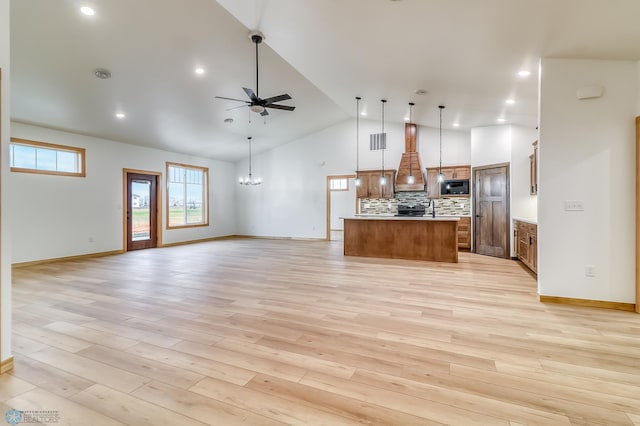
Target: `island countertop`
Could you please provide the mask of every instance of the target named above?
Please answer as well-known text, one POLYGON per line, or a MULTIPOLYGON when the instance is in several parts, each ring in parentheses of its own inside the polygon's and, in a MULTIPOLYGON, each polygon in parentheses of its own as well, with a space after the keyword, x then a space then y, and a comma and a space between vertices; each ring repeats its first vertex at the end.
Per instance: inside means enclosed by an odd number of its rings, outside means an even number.
POLYGON ((435 218, 429 215, 421 216, 406 216, 384 215, 359 215, 357 214, 353 216, 340 217, 340 219, 349 220, 402 220, 425 221, 459 221, 460 217, 454 216, 436 216, 435 218))

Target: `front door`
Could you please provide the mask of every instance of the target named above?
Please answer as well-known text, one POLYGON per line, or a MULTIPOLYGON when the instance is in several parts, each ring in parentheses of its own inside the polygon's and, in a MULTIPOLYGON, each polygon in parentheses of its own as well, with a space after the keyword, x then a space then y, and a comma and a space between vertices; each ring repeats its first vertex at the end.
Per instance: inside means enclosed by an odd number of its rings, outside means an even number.
POLYGON ((509 176, 509 165, 500 165, 474 168, 474 245, 476 253, 486 255, 506 258, 510 257, 509 242, 509 187, 508 182, 509 176))
POLYGON ((127 240, 127 251, 148 248, 152 248, 157 246, 157 219, 158 215, 157 202, 157 176, 137 173, 127 173, 127 212, 126 216, 127 240))

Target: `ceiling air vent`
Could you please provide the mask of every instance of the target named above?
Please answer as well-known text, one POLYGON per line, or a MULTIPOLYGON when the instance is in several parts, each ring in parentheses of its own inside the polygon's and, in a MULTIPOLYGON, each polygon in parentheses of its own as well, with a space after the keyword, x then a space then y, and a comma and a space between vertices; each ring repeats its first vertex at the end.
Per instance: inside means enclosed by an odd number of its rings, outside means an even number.
POLYGON ((370 151, 382 150, 386 149, 386 133, 378 133, 374 134, 370 134, 370 151))

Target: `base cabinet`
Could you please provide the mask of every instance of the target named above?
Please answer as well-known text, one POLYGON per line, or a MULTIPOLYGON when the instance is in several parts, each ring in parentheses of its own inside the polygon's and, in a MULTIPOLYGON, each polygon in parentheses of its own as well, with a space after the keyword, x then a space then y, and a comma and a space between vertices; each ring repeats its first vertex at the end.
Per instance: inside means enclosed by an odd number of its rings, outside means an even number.
POLYGON ((537 273, 537 225, 530 223, 517 220, 514 220, 514 244, 516 253, 516 257, 535 273, 537 273))
POLYGON ((471 217, 461 217, 458 224, 458 247, 464 249, 471 249, 471 217))

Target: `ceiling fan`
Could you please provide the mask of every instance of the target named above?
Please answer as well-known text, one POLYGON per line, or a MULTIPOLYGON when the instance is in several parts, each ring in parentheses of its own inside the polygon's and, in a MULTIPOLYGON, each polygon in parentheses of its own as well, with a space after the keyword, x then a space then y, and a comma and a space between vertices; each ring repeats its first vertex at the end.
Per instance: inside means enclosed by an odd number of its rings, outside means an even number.
MULTIPOLYGON (((250 100, 250 101, 218 96, 214 98, 229 100, 246 103, 250 110, 264 116, 269 114, 266 108, 281 109, 279 110, 293 111, 296 107, 276 104, 276 102, 292 99, 290 95, 284 94, 263 99, 259 98, 259 72, 258 45, 263 42, 264 37, 260 32, 252 31, 249 35, 252 41, 255 45, 256 53, 256 92, 248 88, 243 88, 250 100)), ((232 109, 244 107, 244 105, 239 107, 231 108, 232 109)))

